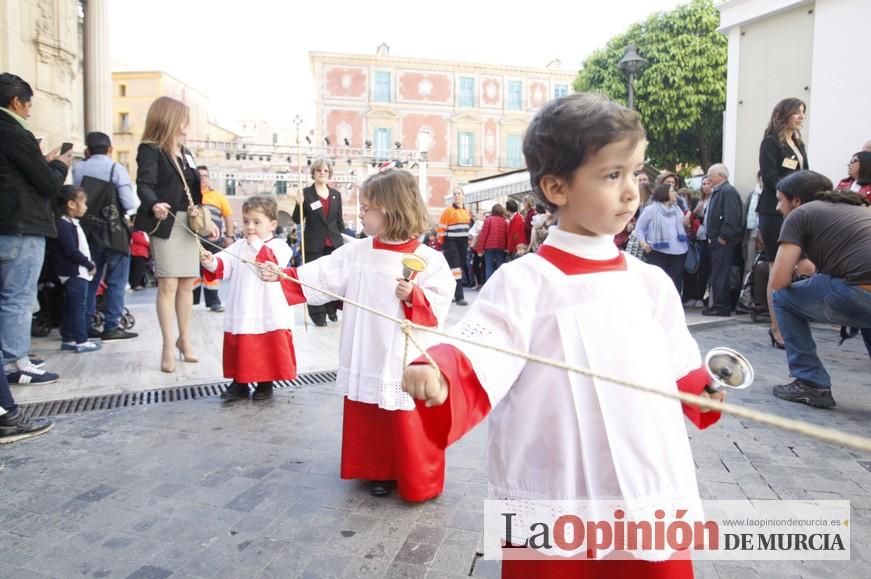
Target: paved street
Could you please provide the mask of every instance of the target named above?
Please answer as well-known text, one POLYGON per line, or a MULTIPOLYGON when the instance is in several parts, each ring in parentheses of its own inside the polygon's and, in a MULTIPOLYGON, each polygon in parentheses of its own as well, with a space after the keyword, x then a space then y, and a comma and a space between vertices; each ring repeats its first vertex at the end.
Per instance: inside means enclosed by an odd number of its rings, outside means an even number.
MULTIPOLYGON (((271 402, 223 404, 216 398, 62 415, 49 435, 0 448, 0 485, 6 497, 0 515, 0 577, 129 577, 133 578, 248 577, 499 577, 499 563, 476 558, 487 481, 484 465, 485 424, 449 450, 446 493, 424 505, 406 505, 395 497, 374 499, 360 483, 338 479, 342 402, 331 383, 279 389, 271 402)), ((729 417, 707 432, 690 431, 702 494, 706 498, 849 499, 852 503, 852 562, 696 563, 697 577, 867 577, 871 554, 871 457, 729 417)), ((769 387, 786 377, 784 354, 767 346, 767 327, 743 320, 693 329, 703 349, 723 344, 745 352, 757 371, 757 383, 749 390, 731 397, 731 401, 855 433, 871 435, 871 374, 867 355, 859 339, 838 347, 834 329, 822 328, 815 334, 835 383, 836 410, 822 411, 773 399, 769 387)), ((112 386, 101 363, 129 368, 131 373, 114 375, 128 390, 180 384, 179 376, 136 375, 134 365, 157 366, 158 353, 147 305, 133 306, 142 310, 136 329, 146 334, 134 343, 107 345, 103 352, 120 347, 115 356, 59 354, 50 340, 35 342, 36 353, 51 353, 49 364, 64 374, 53 393, 81 395, 103 393, 112 386), (89 391, 89 375, 102 383, 89 391), (57 360, 77 368, 63 372, 57 360)), ((209 341, 219 340, 219 316, 199 310, 195 324, 210 331, 197 337, 201 357, 221 355, 206 353, 209 341)), ((318 335, 310 326, 308 335, 296 332, 301 351, 317 350, 337 333, 331 328, 318 335)), ((45 387, 15 388, 18 399, 46 399, 45 387)), ((190 383, 220 376, 200 363, 190 383)), ((329 357, 307 367, 302 354, 303 370, 328 367, 329 357)))

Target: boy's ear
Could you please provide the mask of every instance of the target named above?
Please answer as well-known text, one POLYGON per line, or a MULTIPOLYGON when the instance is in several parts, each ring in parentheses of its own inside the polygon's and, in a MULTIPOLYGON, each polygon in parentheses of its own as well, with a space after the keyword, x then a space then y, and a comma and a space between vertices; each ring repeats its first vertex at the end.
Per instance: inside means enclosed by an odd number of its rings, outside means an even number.
POLYGON ((552 175, 546 175, 540 179, 539 186, 545 198, 554 205, 561 207, 566 204, 568 190, 568 185, 563 178, 552 175))

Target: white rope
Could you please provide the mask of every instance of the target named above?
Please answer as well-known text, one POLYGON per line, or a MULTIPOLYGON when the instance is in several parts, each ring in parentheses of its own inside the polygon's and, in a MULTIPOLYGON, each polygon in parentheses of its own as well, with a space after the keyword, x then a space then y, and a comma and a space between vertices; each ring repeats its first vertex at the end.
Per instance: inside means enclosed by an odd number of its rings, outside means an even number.
MULTIPOLYGON (((450 334, 435 328, 424 326, 393 316, 329 291, 294 278, 280 271, 276 271, 267 265, 250 261, 234 255, 238 260, 285 279, 322 293, 379 317, 392 321, 400 326, 406 338, 405 350, 403 356, 405 365, 409 340, 420 351, 430 366, 439 371, 437 365, 431 357, 413 337, 413 330, 423 331, 442 337, 480 347, 504 354, 525 359, 525 360, 606 381, 630 388, 674 399, 706 409, 732 415, 832 443, 850 447, 871 453, 871 438, 851 434, 830 428, 765 412, 758 411, 731 403, 719 402, 703 397, 679 391, 666 391, 647 385, 633 382, 612 376, 605 375, 561 361, 501 347, 450 334)), ((191 234, 197 236, 186 225, 182 224, 191 234)), ((215 244, 206 241, 210 246, 219 247, 215 244)))

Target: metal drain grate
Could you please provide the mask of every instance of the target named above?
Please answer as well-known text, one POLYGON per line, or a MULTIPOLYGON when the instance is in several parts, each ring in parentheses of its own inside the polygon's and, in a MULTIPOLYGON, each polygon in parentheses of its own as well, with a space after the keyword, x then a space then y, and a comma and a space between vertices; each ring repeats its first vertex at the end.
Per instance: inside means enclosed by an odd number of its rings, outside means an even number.
MULTIPOLYGON (((200 385, 180 386, 147 391, 110 394, 22 405, 21 409, 30 417, 44 417, 93 411, 200 399, 220 395, 230 382, 220 382, 200 385)), ((333 383, 336 379, 336 371, 328 371, 302 374, 292 381, 275 381, 276 388, 284 388, 333 383)))

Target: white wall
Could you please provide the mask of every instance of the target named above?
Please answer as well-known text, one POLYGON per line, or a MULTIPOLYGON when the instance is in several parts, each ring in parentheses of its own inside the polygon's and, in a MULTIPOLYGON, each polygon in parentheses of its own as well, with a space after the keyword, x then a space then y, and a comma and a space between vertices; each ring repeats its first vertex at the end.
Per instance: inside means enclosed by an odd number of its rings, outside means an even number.
POLYGON ((868 73, 868 42, 871 19, 871 0, 817 0, 815 4, 815 24, 814 37, 812 91, 808 120, 812 128, 812 136, 808 139, 811 168, 826 175, 835 182, 846 177, 846 165, 852 154, 860 150, 864 142, 871 140, 871 77, 868 73))

